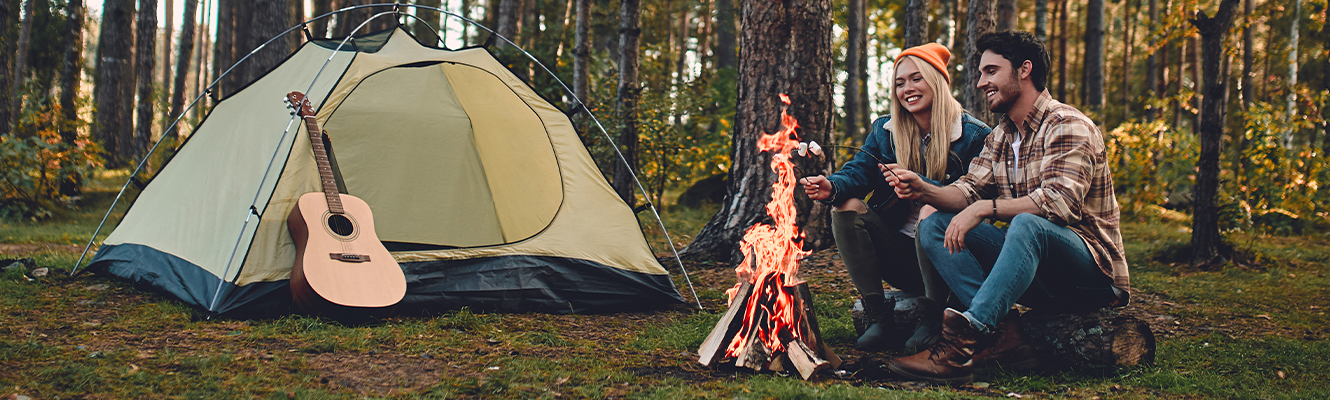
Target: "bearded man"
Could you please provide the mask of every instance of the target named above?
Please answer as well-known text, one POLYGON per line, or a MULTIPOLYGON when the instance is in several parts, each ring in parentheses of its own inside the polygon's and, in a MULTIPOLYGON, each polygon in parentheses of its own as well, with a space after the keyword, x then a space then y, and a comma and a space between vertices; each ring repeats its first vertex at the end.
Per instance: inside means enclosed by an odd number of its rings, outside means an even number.
POLYGON ((986 94, 990 111, 1003 114, 979 156, 974 159, 967 174, 948 186, 935 186, 896 164, 883 166, 883 176, 901 198, 918 200, 939 210, 921 223, 918 232, 923 251, 967 310, 945 309, 943 317, 943 339, 921 353, 893 360, 888 369, 907 378, 949 384, 971 383, 975 364, 1007 357, 1034 361, 1032 348, 1022 342, 1018 327, 1003 323, 1015 302, 1039 310, 1075 311, 1126 305, 1129 277, 1119 227, 1119 213, 1103 136, 1095 123, 1075 108, 1052 99, 1045 86, 1050 58, 1043 44, 1028 32, 1003 31, 985 34, 976 43, 981 56, 977 86, 986 94), (983 221, 987 219, 1007 222, 1005 229, 983 221))

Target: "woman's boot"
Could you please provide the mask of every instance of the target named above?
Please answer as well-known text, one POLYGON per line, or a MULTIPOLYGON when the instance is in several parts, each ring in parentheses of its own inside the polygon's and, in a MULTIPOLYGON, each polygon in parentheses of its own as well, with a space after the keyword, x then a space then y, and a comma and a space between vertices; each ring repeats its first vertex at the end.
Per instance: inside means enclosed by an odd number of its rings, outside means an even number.
POLYGON ((895 299, 887 299, 882 293, 873 295, 867 295, 862 298, 865 314, 865 320, 868 325, 864 332, 858 339, 855 348, 861 351, 878 351, 888 349, 889 336, 894 327, 894 317, 895 299))

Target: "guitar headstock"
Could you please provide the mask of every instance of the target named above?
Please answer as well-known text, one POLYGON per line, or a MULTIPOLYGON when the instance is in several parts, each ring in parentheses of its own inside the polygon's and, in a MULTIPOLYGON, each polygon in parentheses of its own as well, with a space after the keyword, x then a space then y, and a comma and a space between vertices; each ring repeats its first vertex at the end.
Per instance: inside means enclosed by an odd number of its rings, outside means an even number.
POLYGON ((294 110, 294 114, 300 117, 313 116, 315 113, 309 100, 303 93, 296 91, 292 91, 286 95, 284 100, 287 104, 287 107, 294 110))

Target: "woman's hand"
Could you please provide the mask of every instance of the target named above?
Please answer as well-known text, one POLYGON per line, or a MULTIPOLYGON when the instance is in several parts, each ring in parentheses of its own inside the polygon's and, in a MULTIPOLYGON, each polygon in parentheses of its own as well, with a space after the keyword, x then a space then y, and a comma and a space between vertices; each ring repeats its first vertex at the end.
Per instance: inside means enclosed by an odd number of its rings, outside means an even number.
POLYGON ((815 200, 824 200, 830 198, 832 194, 832 183, 823 175, 802 178, 800 182, 809 198, 815 200))
POLYGON ((879 168, 888 184, 894 187, 896 195, 901 199, 914 200, 921 198, 923 186, 925 183, 918 175, 911 171, 896 164, 879 164, 879 168))

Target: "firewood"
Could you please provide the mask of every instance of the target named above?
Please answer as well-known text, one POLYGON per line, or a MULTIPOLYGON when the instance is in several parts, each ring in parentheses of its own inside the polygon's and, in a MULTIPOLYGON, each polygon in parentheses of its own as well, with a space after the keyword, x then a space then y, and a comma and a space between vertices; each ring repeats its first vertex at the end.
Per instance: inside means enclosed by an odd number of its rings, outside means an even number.
POLYGON ((811 349, 803 342, 799 340, 794 340, 786 343, 786 353, 791 363, 800 373, 803 379, 808 380, 819 371, 826 369, 831 368, 831 362, 817 357, 812 349, 811 349))
POLYGON ((751 329, 752 334, 748 338, 746 350, 741 351, 735 362, 735 367, 747 367, 756 371, 761 371, 769 364, 772 357, 772 350, 765 345, 757 335, 758 329, 751 329))
POLYGON ((727 311, 721 318, 703 343, 699 350, 699 362, 703 365, 710 365, 715 361, 722 357, 733 336, 739 329, 742 324, 742 320, 735 317, 746 307, 753 286, 748 282, 743 282, 737 295, 727 311))
POLYGON ((789 356, 785 353, 781 353, 776 356, 772 358, 771 362, 766 366, 766 370, 774 372, 782 372, 785 370, 785 366, 789 364, 789 356))
POLYGON ((805 281, 795 287, 797 296, 794 296, 799 303, 799 309, 803 314, 803 319, 804 323, 803 332, 806 343, 811 342, 815 348, 815 356, 825 359, 830 362, 833 368, 839 368, 842 361, 823 340, 820 333, 821 332, 813 303, 811 291, 805 281))

